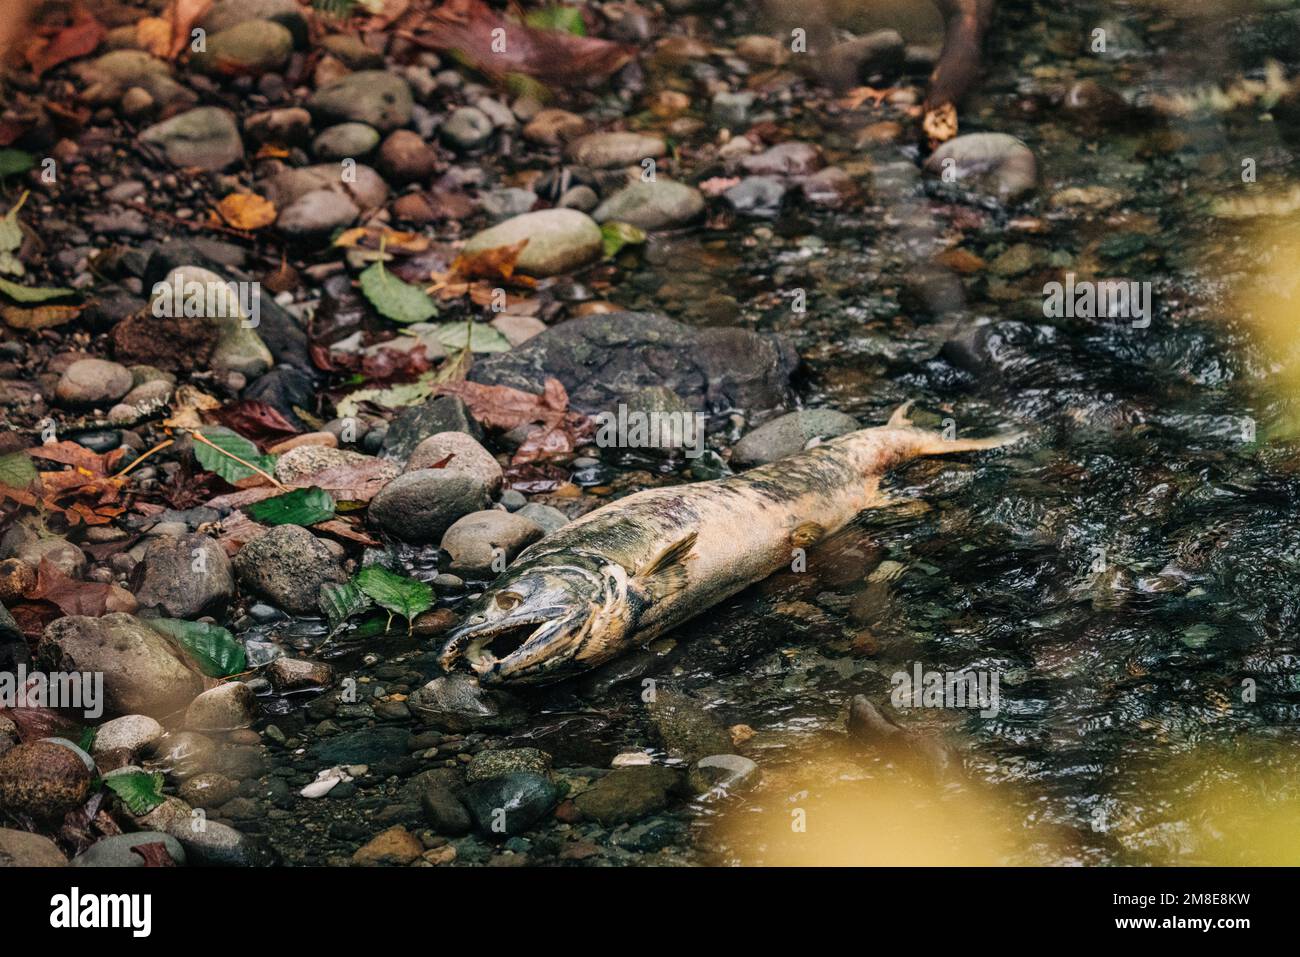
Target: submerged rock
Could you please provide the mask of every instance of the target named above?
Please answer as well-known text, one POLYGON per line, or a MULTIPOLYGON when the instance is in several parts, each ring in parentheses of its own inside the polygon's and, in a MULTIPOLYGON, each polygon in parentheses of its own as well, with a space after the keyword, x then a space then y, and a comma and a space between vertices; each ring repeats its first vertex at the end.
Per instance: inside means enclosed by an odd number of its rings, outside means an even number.
POLYGON ((763 465, 802 451, 812 440, 836 437, 858 429, 859 425, 853 417, 831 409, 809 409, 790 413, 772 420, 745 435, 733 448, 731 461, 735 465, 743 467, 763 465))
POLYGON ((558 803, 560 791, 547 777, 531 772, 514 772, 504 776, 478 782, 467 787, 462 798, 480 831, 487 835, 503 837, 520 834, 527 830, 558 803))
POLYGON ((508 693, 484 689, 470 676, 458 673, 437 678, 417 690, 408 701, 412 711, 419 713, 434 724, 454 732, 477 730, 488 731, 510 729, 523 719, 525 712, 519 701, 508 693))
POLYGON ((798 364, 798 356, 784 338, 736 328, 688 326, 654 314, 625 312, 588 315, 553 326, 510 351, 491 355, 477 361, 468 376, 471 381, 509 386, 536 394, 542 393, 546 377, 555 377, 565 385, 572 407, 590 414, 616 410, 620 403, 630 404, 649 387, 663 387, 677 394, 692 410, 703 412, 742 409, 753 415, 791 405, 790 378, 798 364))
POLYGON ((974 133, 956 137, 940 146, 925 163, 924 169, 927 175, 982 193, 995 196, 1003 201, 1013 201, 1034 189, 1037 179, 1037 164, 1033 152, 1022 141, 1011 135, 999 133, 974 133))
POLYGON ((583 817, 607 827, 635 821, 666 808, 683 786, 682 771, 660 765, 644 765, 616 769, 598 780, 590 789, 576 796, 574 802, 583 817))
POLYGON ((625 187, 599 205, 592 215, 596 221, 602 223, 611 221, 624 222, 645 230, 665 229, 686 224, 700 215, 705 209, 704 198, 698 190, 685 184, 664 178, 657 178, 652 181, 638 181, 625 187))

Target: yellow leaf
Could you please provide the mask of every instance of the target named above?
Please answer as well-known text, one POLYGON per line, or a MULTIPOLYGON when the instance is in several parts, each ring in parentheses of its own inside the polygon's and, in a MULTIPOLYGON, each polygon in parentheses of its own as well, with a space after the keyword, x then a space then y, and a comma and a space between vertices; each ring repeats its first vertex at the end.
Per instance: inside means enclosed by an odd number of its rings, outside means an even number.
POLYGON ((171 46, 171 27, 169 22, 163 18, 151 17, 145 17, 136 23, 136 33, 137 43, 144 49, 155 56, 166 58, 171 46))
POLYGON ((223 198, 218 205, 217 209, 222 219, 233 228, 245 230, 256 230, 272 224, 276 218, 277 212, 273 203, 258 195, 250 193, 232 193, 223 198))

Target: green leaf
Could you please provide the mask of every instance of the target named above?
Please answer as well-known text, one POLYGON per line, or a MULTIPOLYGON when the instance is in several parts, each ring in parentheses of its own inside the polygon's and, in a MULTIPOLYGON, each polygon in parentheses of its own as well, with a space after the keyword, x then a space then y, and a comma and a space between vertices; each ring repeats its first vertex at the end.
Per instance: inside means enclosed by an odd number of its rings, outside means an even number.
POLYGON ((363 270, 359 277, 362 292, 381 315, 401 323, 412 323, 425 321, 437 315, 438 311, 431 298, 419 287, 405 282, 388 272, 380 261, 363 270))
POLYGON ((209 677, 224 677, 244 671, 246 666, 246 657, 243 645, 226 629, 212 624, 165 618, 147 620, 147 624, 156 631, 176 641, 195 661, 201 671, 209 677))
POLYGON ((78 295, 75 289, 56 287, 28 287, 0 278, 0 291, 18 303, 34 303, 43 302, 53 299, 78 295))
POLYGON ((148 773, 140 771, 112 775, 104 779, 104 783, 127 807, 132 814, 137 816, 144 815, 164 802, 162 790, 164 780, 162 772, 148 773))
POLYGON ((359 571, 354 580, 362 591, 379 606, 393 613, 401 615, 409 621, 433 605, 433 597, 430 585, 394 573, 382 567, 372 566, 359 571))
POLYGON ((433 332, 438 341, 451 350, 464 349, 468 338, 472 352, 481 353, 490 353, 508 351, 511 347, 509 341, 500 333, 489 325, 477 323, 451 322, 435 325, 433 332), (467 335, 467 326, 472 329, 467 335))
POLYGON ((22 451, 0 456, 0 484, 12 488, 23 490, 27 489, 37 478, 38 474, 34 464, 26 453, 22 451))
POLYGON ((355 578, 343 584, 326 584, 322 586, 318 603, 328 622, 332 634, 353 615, 372 606, 372 602, 355 578))
POLYGON ((542 8, 528 13, 525 18, 525 23, 533 28, 563 31, 582 38, 587 35, 582 12, 578 7, 558 6, 542 8))
POLYGON ((231 455, 226 455, 196 439, 193 444, 195 456, 202 467, 217 474, 232 484, 259 474, 230 456, 235 456, 269 473, 273 471, 276 461, 276 456, 261 453, 251 441, 227 429, 204 429, 200 434, 212 443, 231 455))
POLYGON ((298 489, 248 505, 243 510, 253 520, 264 524, 279 525, 286 524, 308 526, 333 518, 335 514, 334 499, 320 487, 298 488, 298 489))
POLYGON ((359 402, 372 402, 382 407, 391 409, 409 406, 422 402, 432 394, 433 386, 427 374, 416 382, 399 384, 385 389, 375 388, 365 388, 349 394, 337 403, 336 412, 339 417, 345 418, 359 416, 359 402))
POLYGON ((644 243, 646 239, 645 231, 628 223, 615 221, 608 221, 601 226, 603 254, 605 258, 612 258, 627 245, 634 245, 644 243))
POLYGON ((0 150, 0 177, 21 174, 33 168, 36 164, 35 157, 31 154, 21 150, 5 148, 0 150))
POLYGON ((98 728, 91 726, 83 729, 81 735, 76 743, 82 750, 88 754, 92 752, 98 728))

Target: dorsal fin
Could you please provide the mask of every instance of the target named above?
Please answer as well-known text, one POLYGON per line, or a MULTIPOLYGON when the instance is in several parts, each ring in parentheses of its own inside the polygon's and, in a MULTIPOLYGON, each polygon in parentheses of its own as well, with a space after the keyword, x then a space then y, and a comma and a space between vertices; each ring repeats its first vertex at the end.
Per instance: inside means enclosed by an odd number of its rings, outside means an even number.
POLYGON ((658 599, 662 598, 679 590, 686 585, 687 577, 686 569, 684 564, 697 540, 697 532, 692 531, 680 539, 670 544, 655 556, 635 574, 635 583, 658 599))

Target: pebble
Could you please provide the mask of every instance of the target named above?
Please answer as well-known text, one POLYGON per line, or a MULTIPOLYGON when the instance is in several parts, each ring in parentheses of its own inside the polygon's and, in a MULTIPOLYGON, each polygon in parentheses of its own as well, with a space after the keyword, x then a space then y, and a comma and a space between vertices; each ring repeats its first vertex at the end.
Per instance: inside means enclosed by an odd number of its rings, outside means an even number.
POLYGON ((141 607, 160 609, 167 618, 195 619, 207 615, 220 616, 225 612, 235 593, 233 568, 225 550, 213 539, 205 535, 188 534, 174 538, 155 538, 149 542, 135 573, 135 596, 141 607))
POLYGON ((436 467, 447 473, 462 473, 472 476, 484 485, 490 495, 494 495, 500 490, 503 480, 502 468, 491 454, 471 436, 457 430, 435 434, 421 441, 415 448, 407 462, 405 471, 409 472, 436 467), (438 464, 451 457, 444 465, 438 464))
POLYGON ((731 460, 734 465, 745 467, 767 464, 802 451, 814 440, 833 438, 861 428, 854 418, 838 411, 826 409, 806 409, 784 415, 770 421, 748 433, 733 446, 731 460))
POLYGON ((248 685, 238 681, 231 681, 197 695, 186 711, 185 725, 188 729, 201 732, 226 731, 250 727, 256 718, 257 707, 255 697, 248 685))
POLYGON ((135 853, 132 849, 143 845, 160 843, 164 845, 167 854, 178 867, 186 864, 186 856, 181 843, 169 835, 155 831, 145 831, 128 834, 114 835, 102 838, 71 861, 74 867, 115 868, 146 867, 146 860, 141 854, 135 853))
POLYGON ((490 780, 519 772, 527 772, 544 776, 549 774, 552 762, 551 755, 531 747, 481 751, 473 757, 466 770, 466 782, 471 783, 490 780))
POLYGON ((683 225, 695 219, 704 211, 705 202, 701 193, 693 187, 661 177, 648 181, 638 181, 623 188, 598 206, 592 216, 599 223, 611 221, 624 222, 645 230, 667 229, 683 225))
POLYGON ((89 358, 76 361, 69 365, 59 380, 55 392, 57 399, 65 405, 83 407, 109 404, 123 397, 132 389, 132 378, 130 372, 123 366, 117 363, 100 359, 89 358))
POLYGON ((527 122, 522 132, 525 139, 546 146, 558 146, 585 133, 589 128, 588 122, 584 117, 562 109, 547 108, 539 111, 527 122))
POLYGON ((666 143, 658 136, 632 132, 601 132, 585 135, 569 142, 565 150, 566 158, 579 165, 599 169, 612 168, 642 164, 645 159, 658 159, 667 153, 666 143))
POLYGON ((591 788, 577 795, 574 800, 576 807, 585 819, 593 820, 607 827, 635 821, 662 810, 668 806, 674 794, 682 790, 683 776, 680 771, 660 765, 646 765, 618 768, 596 781, 591 788))
POLYGON ((439 131, 442 138, 461 151, 472 151, 483 147, 491 137, 494 131, 493 121, 480 109, 470 106, 457 108, 442 126, 439 131))
POLYGON ((162 725, 151 716, 137 714, 123 716, 106 722, 97 728, 92 747, 92 753, 101 768, 110 765, 107 769, 135 763, 141 755, 155 744, 165 734, 162 725))
POLYGON ((349 158, 362 158, 367 156, 380 144, 381 134, 374 127, 358 122, 347 122, 332 126, 320 132, 312 142, 312 152, 320 160, 337 161, 349 158))
POLYGON ((353 121, 367 124, 382 133, 405 126, 410 122, 414 105, 410 86, 401 76, 381 70, 361 70, 344 76, 318 89, 305 104, 319 122, 334 123, 353 121))
POLYGON ((449 527, 462 516, 485 508, 490 500, 488 488, 480 478, 463 472, 451 472, 441 469, 421 469, 405 473, 385 486, 371 501, 368 512, 369 520, 399 539, 417 544, 438 543, 449 527))
POLYGON ((460 518, 449 527, 441 540, 441 548, 451 556, 450 572, 473 578, 493 578, 527 546, 543 537, 545 531, 522 514, 493 509, 474 512, 460 518))
POLYGON ((379 168, 394 183, 406 183, 426 180, 434 174, 439 164, 437 153, 416 133, 408 130, 396 130, 384 140, 380 150, 379 168))
POLYGON ((494 838, 502 838, 523 833, 556 806, 560 796, 559 789, 544 775, 528 772, 515 772, 506 775, 472 784, 465 789, 463 800, 481 833, 494 838))
POLYGON ((953 182, 964 188, 996 196, 1004 202, 1014 201, 1034 189, 1037 181, 1037 163, 1032 151, 1016 137, 1000 133, 973 133, 956 137, 940 146, 925 163, 924 168, 927 175, 953 182))
POLYGON ((328 687, 333 683, 334 677, 333 668, 327 663, 304 659, 298 659, 280 656, 267 667, 264 673, 277 692, 293 691, 319 687, 328 687))
POLYGON ((90 795, 92 773, 75 750, 50 741, 37 741, 17 745, 0 756, 0 809, 10 814, 21 814, 43 819, 61 818, 63 814, 81 806, 90 795))
POLYGON ((419 859, 424 852, 424 846, 402 826, 394 826, 382 832, 356 851, 352 857, 353 866, 397 866, 408 865, 419 859))
POLYGON ((294 38, 288 29, 276 22, 261 19, 247 21, 218 32, 207 38, 205 51, 194 54, 191 61, 195 68, 204 72, 227 76, 256 75, 280 69, 293 51, 294 38))
POLYGON ((524 239, 528 240, 516 263, 519 272, 538 277, 552 276, 571 271, 598 259, 602 252, 602 237, 599 227, 587 214, 571 209, 552 209, 532 212, 514 217, 478 233, 463 248, 462 253, 467 256, 487 250, 515 244, 524 239))
POLYGON ((205 170, 219 170, 244 160, 244 148, 234 117, 229 111, 216 107, 200 107, 180 114, 143 130, 138 136, 141 141, 161 149, 169 162, 178 167, 195 167, 205 170))
POLYGON ((0 827, 0 868, 16 867, 27 868, 62 867, 68 865, 68 860, 54 842, 44 836, 26 831, 0 827))

